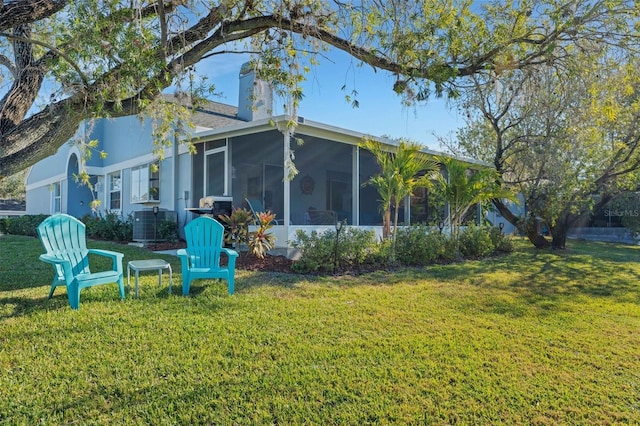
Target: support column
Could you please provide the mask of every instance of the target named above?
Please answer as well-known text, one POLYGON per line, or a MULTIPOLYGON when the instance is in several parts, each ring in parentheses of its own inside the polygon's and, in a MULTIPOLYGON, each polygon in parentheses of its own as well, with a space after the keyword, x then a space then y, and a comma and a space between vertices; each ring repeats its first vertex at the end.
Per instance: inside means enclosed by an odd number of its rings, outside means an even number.
POLYGON ((352 168, 353 172, 352 177, 352 221, 351 225, 359 226, 360 183, 359 184, 360 168, 360 149, 356 144, 353 149, 353 163, 352 168))
POLYGON ((283 135, 284 151, 283 161, 284 167, 283 171, 284 175, 283 184, 284 206, 284 215, 283 219, 284 227, 284 232, 288 239, 289 232, 290 216, 291 218, 290 209, 290 180, 291 168, 290 164, 291 160, 290 156, 291 154, 290 148, 291 132, 287 127, 282 131, 283 135))

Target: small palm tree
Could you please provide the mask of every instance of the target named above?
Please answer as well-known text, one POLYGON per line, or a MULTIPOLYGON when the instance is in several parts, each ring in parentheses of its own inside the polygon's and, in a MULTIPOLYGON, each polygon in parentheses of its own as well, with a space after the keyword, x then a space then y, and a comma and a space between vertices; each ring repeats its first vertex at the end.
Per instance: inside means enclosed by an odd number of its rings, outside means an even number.
POLYGON ((380 142, 367 139, 361 143, 361 147, 368 150, 373 154, 381 168, 381 172, 369 179, 368 183, 376 187, 381 198, 381 209, 383 213, 383 237, 388 238, 391 234, 391 208, 395 206, 393 233, 395 239, 398 220, 398 213, 401 202, 408 196, 412 196, 416 188, 430 186, 429 173, 438 169, 436 162, 421 151, 423 146, 413 142, 401 140, 398 146, 390 150, 385 150, 380 142), (427 174, 420 175, 421 171, 427 174))
POLYGON ((475 170, 470 170, 467 164, 454 158, 441 156, 437 159, 445 167, 447 172, 446 176, 440 173, 434 174, 435 187, 449 204, 450 211, 449 220, 452 236, 457 239, 462 221, 470 208, 476 204, 495 199, 507 199, 515 202, 519 202, 514 192, 504 188, 500 185, 497 173, 494 169, 486 168, 475 170))

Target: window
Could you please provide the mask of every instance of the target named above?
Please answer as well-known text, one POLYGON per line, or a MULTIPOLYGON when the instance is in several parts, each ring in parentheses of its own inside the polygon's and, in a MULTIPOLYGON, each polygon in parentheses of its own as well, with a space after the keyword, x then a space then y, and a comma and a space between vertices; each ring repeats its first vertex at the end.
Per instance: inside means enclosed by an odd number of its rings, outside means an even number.
POLYGON ((121 210, 121 173, 119 170, 118 172, 112 173, 108 175, 108 204, 110 210, 121 210))
POLYGON ((131 203, 159 202, 159 182, 159 162, 156 162, 132 168, 131 171, 131 203))
POLYGON ((205 181, 204 189, 206 195, 226 195, 228 191, 227 172, 226 164, 228 163, 226 142, 224 141, 217 141, 207 142, 205 146, 206 147, 204 159, 205 181))
POLYGON ((52 185, 51 191, 52 193, 52 200, 51 209, 52 213, 60 213, 61 211, 61 186, 60 182, 57 182, 52 185))

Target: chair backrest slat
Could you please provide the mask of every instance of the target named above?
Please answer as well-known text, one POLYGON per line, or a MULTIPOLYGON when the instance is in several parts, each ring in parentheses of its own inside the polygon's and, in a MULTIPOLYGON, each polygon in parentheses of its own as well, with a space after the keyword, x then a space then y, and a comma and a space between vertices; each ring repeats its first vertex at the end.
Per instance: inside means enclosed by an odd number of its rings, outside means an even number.
MULTIPOLYGON (((38 227, 38 234, 47 254, 69 261, 71 263, 73 274, 86 273, 90 273, 88 255, 88 250, 86 246, 86 234, 85 225, 77 219, 71 216, 64 214, 56 214, 44 220, 38 227)), ((57 270, 59 275, 62 275, 62 270, 58 266, 57 270)))
POLYGON ((204 216, 200 216, 188 224, 185 228, 185 234, 188 250, 193 267, 206 267, 219 266, 220 250, 222 247, 225 227, 211 217, 204 216))

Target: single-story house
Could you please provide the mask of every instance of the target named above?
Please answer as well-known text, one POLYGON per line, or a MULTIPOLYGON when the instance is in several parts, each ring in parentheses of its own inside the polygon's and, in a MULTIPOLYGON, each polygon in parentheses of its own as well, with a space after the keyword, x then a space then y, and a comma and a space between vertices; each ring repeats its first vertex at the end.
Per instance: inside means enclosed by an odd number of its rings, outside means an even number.
MULTIPOLYGON (((380 233, 382 221, 376 188, 365 183, 380 170, 372 154, 358 146, 367 135, 298 117, 294 135, 287 126, 290 116, 271 116, 272 93, 268 84, 257 79, 251 68, 243 67, 239 78, 240 90, 239 107, 213 102, 196 110, 194 117, 197 154, 190 154, 185 145, 175 144, 165 151, 164 160, 159 162, 153 152, 151 120, 141 121, 134 116, 100 120, 80 128, 81 136, 98 142, 96 150, 108 153, 104 158, 96 154, 86 160, 86 170, 92 178, 93 191, 73 178, 79 171, 79 161, 82 155, 77 146, 71 143, 63 145, 56 154, 32 166, 26 181, 28 214, 64 212, 77 217, 92 213, 90 204, 94 198, 101 199, 100 209, 134 216, 134 239, 151 240, 149 221, 161 217, 177 218, 180 229, 201 212, 203 198, 211 196, 217 207, 252 207, 256 210, 269 210, 275 213, 279 223, 272 228, 277 246, 284 247, 295 238, 296 229, 310 230, 333 227, 336 221, 345 221, 350 225, 371 228, 380 233), (285 179, 285 165, 291 158, 299 172, 292 180, 285 179)), ((434 213, 427 192, 421 192, 405 202, 400 215, 403 224, 432 222, 433 217, 444 214, 443 210, 434 213)), ((398 143, 394 140, 375 138, 391 146, 398 143)), ((435 156, 439 152, 424 150, 435 156)))

